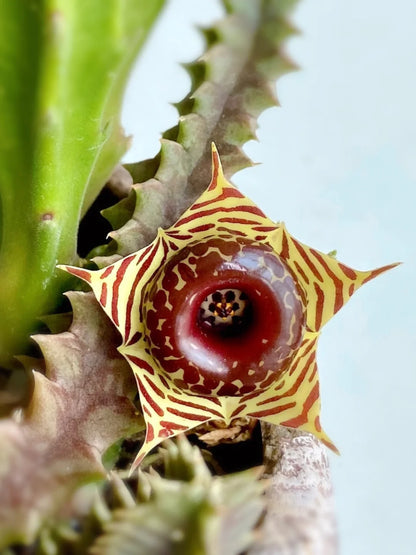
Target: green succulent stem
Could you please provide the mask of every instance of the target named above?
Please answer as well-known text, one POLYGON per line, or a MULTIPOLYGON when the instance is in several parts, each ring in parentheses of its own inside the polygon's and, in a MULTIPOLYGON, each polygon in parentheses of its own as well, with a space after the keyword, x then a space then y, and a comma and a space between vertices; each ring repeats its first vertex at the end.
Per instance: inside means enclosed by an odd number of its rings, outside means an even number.
POLYGON ((130 68, 165 0, 126 0, 23 0, 18 2, 0 1, 0 123, 0 365, 7 366, 12 356, 23 350, 37 317, 56 307, 61 292, 67 288, 66 277, 54 271, 58 262, 74 263, 77 259, 76 246, 79 222, 128 146, 120 127, 119 116, 123 93, 130 68))

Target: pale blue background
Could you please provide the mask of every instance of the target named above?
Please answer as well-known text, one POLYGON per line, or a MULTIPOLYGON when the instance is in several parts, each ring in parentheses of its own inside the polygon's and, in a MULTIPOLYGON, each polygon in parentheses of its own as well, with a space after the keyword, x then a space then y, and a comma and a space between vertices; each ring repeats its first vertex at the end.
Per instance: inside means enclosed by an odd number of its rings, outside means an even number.
MULTIPOLYGON (((259 143, 249 143, 245 151, 261 165, 238 173, 233 180, 276 221, 284 220, 290 232, 306 243, 325 252, 337 248, 339 260, 359 269, 371 269, 397 260, 405 264, 363 287, 350 302, 325 328, 320 341, 318 357, 320 368, 324 427, 343 453, 341 457, 330 456, 343 555, 408 555, 416 553, 414 537, 415 521, 415 443, 414 416, 416 376, 415 282, 416 128, 416 3, 411 0, 303 0, 293 17, 303 34, 291 41, 287 50, 302 70, 279 80, 277 88, 282 108, 269 110, 260 118, 259 143)), ((177 122, 177 113, 169 103, 180 100, 189 89, 189 78, 177 63, 190 61, 201 53, 202 43, 194 24, 206 25, 222 14, 218 0, 171 0, 135 71, 126 100, 124 126, 135 138, 127 160, 134 161, 156 154, 160 132, 177 122)))

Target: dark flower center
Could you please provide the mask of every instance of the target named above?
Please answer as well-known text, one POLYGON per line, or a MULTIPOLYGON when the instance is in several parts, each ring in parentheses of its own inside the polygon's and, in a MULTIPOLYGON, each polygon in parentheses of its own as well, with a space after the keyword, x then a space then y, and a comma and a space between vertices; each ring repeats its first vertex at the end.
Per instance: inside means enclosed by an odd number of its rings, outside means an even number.
POLYGON ((218 289, 208 295, 201 304, 198 317, 198 323, 205 332, 210 333, 216 333, 228 335, 238 335, 247 328, 252 318, 252 308, 247 294, 239 289, 218 289))

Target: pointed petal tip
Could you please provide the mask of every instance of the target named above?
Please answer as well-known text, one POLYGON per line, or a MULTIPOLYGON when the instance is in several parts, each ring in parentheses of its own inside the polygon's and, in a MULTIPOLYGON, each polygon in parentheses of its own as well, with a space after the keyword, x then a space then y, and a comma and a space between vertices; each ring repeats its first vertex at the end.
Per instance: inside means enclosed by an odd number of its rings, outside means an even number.
POLYGON ((221 163, 218 151, 216 146, 214 142, 212 142, 211 145, 212 160, 213 170, 217 170, 221 171, 222 170, 221 163))
POLYGON ((335 445, 329 438, 329 437, 325 435, 325 437, 319 437, 320 441, 334 453, 339 456, 341 455, 340 451, 338 449, 335 445))
POLYGON ((338 455, 340 455, 339 449, 335 445, 330 438, 322 428, 320 421, 320 417, 318 416, 312 421, 310 421, 303 425, 298 428, 311 434, 318 440, 333 452, 338 455))
POLYGON ((334 453, 337 455, 340 455, 340 452, 336 446, 332 441, 330 438, 320 426, 320 424, 318 424, 318 428, 314 429, 307 427, 303 429, 309 428, 305 431, 309 431, 311 433, 321 442, 334 453))
POLYGON ((135 472, 139 470, 140 465, 143 460, 145 455, 140 455, 140 452, 139 452, 132 464, 129 470, 128 476, 129 478, 132 477, 135 472))
POLYGON ((366 277, 362 283, 363 284, 364 284, 373 279, 381 274, 394 268, 402 264, 402 262, 396 262, 391 264, 383 266, 374 270, 370 271, 368 276, 366 277))
POLYGON ((403 264, 402 260, 397 262, 393 263, 389 265, 385 266, 386 270, 392 269, 399 266, 403 264))
POLYGON ((82 268, 66 265, 65 265, 59 264, 61 265, 57 265, 57 268, 73 275, 89 283, 91 283, 91 279, 92 275, 91 271, 82 268))
POLYGON ((387 271, 403 264, 404 263, 400 261, 398 262, 393 263, 380 267, 381 268, 374 270, 376 271, 380 270, 381 271, 387 271))
POLYGON ((218 151, 214 142, 211 143, 212 161, 212 176, 211 183, 208 190, 210 190, 216 187, 218 181, 223 179, 224 177, 222 166, 220 158, 218 151))

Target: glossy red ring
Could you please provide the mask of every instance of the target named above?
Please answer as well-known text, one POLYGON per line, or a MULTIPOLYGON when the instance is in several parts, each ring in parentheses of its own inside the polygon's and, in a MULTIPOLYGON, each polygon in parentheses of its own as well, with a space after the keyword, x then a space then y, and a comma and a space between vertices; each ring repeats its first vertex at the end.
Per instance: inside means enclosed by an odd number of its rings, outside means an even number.
POLYGON ((192 392, 210 395, 238 395, 258 387, 272 374, 277 378, 288 366, 300 344, 304 333, 305 321, 301 294, 291 273, 281 258, 266 245, 232 238, 205 240, 202 250, 200 243, 191 244, 169 260, 162 269, 151 290, 146 304, 150 307, 145 314, 145 319, 152 355, 158 361, 163 372, 176 378, 176 384, 192 392), (201 304, 211 292, 233 289, 245 292, 250 302, 249 321, 235 334, 211 332, 201 325, 199 314, 201 304))

